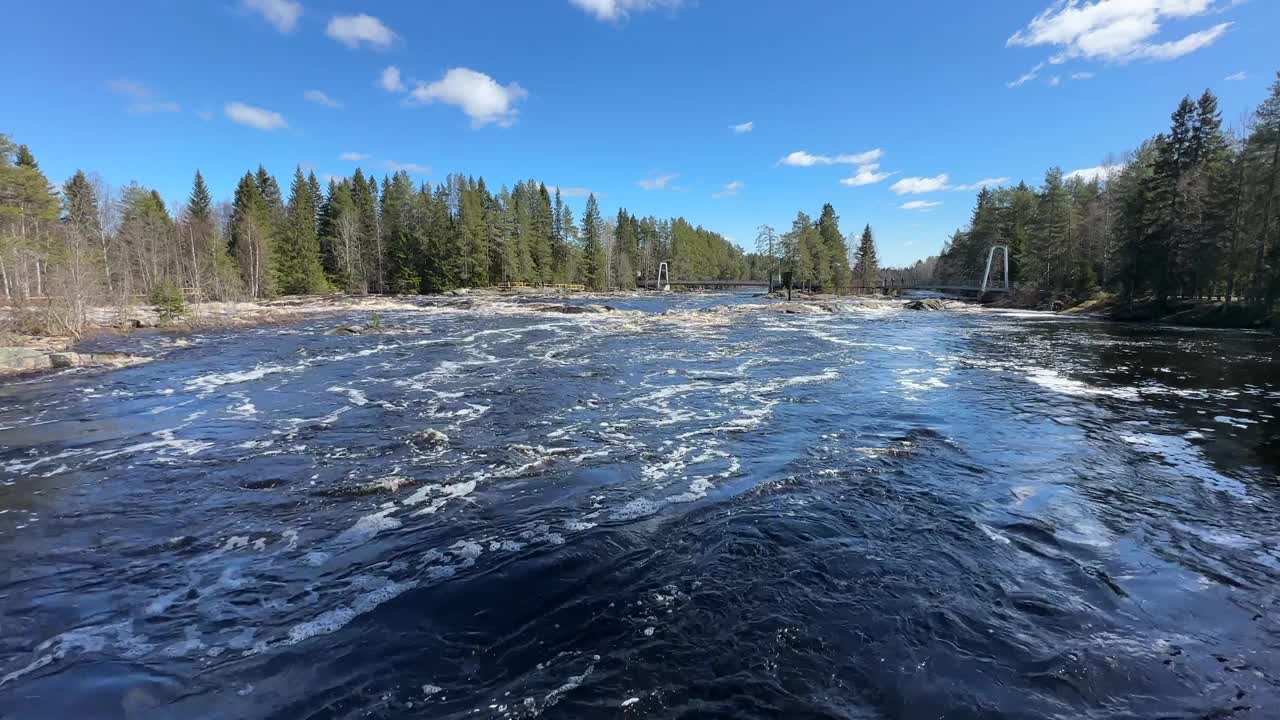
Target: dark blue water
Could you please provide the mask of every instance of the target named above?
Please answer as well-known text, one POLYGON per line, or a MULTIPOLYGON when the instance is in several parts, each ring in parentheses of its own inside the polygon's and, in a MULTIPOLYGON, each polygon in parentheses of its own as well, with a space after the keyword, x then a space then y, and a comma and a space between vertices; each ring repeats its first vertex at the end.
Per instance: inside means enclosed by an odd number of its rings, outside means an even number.
POLYGON ((1273 336, 1119 325, 1027 313, 839 309, 787 315, 755 299, 719 296, 619 300, 610 314, 568 315, 497 302, 381 314, 396 332, 373 336, 327 336, 324 330, 368 315, 197 336, 183 349, 158 336, 114 341, 158 356, 154 363, 114 372, 69 371, 0 388, 0 718, 435 718, 508 717, 1121 718, 1280 717, 1280 366, 1273 336))

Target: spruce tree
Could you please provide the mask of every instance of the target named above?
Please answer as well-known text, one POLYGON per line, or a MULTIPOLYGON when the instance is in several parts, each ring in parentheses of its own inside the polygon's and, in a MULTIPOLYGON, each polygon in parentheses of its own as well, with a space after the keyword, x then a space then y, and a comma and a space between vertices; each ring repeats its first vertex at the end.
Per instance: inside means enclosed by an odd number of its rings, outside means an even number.
POLYGON ((599 209, 593 192, 588 198, 582 218, 583 260, 580 270, 583 285, 594 291, 604 290, 606 281, 605 258, 602 233, 603 229, 599 209))
POLYGON ((877 286, 879 269, 877 254, 871 227, 868 223, 862 232, 857 252, 856 251, 855 273, 862 286, 869 288, 877 286))
POLYGON ((187 211, 190 217, 194 220, 202 222, 210 222, 212 210, 212 202, 210 194, 201 172, 197 170, 194 177, 192 190, 188 198, 187 211))
POLYGON ((316 213, 311 186, 298 166, 295 171, 286 213, 286 219, 282 230, 280 250, 275 257, 277 286, 281 292, 288 294, 305 294, 321 292, 329 289, 324 275, 315 223, 316 213))

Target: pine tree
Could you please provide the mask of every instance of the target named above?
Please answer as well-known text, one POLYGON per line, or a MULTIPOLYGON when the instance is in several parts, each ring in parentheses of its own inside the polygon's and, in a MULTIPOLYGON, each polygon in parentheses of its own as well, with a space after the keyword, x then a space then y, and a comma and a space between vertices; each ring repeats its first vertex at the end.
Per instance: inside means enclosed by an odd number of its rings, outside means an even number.
POLYGON ((26 168, 39 171, 38 163, 27 145, 22 144, 17 146, 16 155, 14 162, 15 166, 21 168, 26 168))

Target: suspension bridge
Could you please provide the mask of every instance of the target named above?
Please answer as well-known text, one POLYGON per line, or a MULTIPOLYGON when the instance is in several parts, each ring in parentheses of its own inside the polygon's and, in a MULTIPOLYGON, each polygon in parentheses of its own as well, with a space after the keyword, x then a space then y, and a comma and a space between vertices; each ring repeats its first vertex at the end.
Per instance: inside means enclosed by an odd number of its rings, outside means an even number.
MULTIPOLYGON (((863 294, 881 292, 930 291, 958 294, 974 294, 980 297, 990 293, 1008 293, 1015 288, 1010 283, 1008 246, 998 245, 990 248, 985 270, 980 285, 957 284, 953 281, 885 283, 874 285, 853 285, 830 288, 823 291, 863 294), (1003 263, 1003 283, 991 284, 991 272, 997 250, 1001 252, 1003 263)), ((655 290, 668 290, 673 287, 731 288, 750 288, 785 289, 785 284, 779 280, 713 279, 674 279, 670 276, 667 262, 661 262, 656 278, 643 280, 638 283, 641 288, 655 290)))

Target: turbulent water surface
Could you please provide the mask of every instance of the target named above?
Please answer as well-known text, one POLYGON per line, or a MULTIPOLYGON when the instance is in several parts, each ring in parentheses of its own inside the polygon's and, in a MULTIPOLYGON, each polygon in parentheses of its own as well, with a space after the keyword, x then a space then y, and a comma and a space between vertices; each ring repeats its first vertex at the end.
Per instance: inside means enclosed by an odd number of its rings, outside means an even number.
POLYGON ((70 371, 0 386, 0 718, 785 717, 878 718, 1280 717, 1280 362, 1272 336, 1117 325, 1029 313, 844 308, 797 314, 739 295, 623 300, 608 314, 565 314, 494 302, 382 314, 383 335, 333 336, 324 330, 364 315, 193 337, 191 348, 165 349, 166 338, 115 340, 159 359, 116 372, 70 371))

